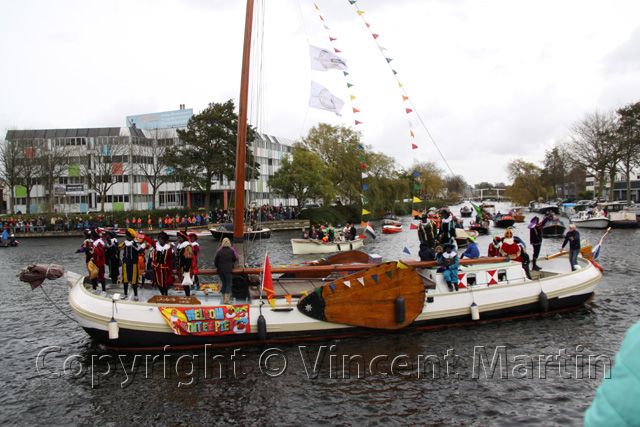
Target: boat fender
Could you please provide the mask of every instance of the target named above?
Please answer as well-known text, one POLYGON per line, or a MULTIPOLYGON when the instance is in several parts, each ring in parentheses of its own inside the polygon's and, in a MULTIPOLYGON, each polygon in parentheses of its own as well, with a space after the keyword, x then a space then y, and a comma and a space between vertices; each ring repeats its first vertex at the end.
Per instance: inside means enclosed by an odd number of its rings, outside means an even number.
POLYGON ((589 259, 589 260, 593 266, 597 268, 600 272, 604 272, 604 270, 595 260, 591 259, 589 259))
POLYGON ((351 242, 350 245, 350 250, 353 250, 353 247, 351 242))
POLYGON ((341 248, 339 242, 337 245, 338 251, 341 251, 341 248))
POLYGON ((397 323, 404 323, 406 319, 405 300, 402 296, 401 294, 396 298, 395 302, 396 320, 397 323))
POLYGON ((109 322, 108 327, 109 339, 114 340, 119 338, 119 326, 116 320, 112 317, 111 321, 109 322))
POLYGON ((470 308, 471 310, 471 314, 472 320, 476 321, 480 319, 480 317, 479 306, 474 302, 473 302, 470 308))
POLYGON ((267 337, 267 326, 266 321, 263 315, 261 314, 260 313, 257 324, 258 326, 258 337, 260 341, 265 341, 267 337))
POLYGON ((540 310, 543 312, 547 312, 549 308, 548 298, 545 292, 541 291, 539 295, 539 302, 540 310))

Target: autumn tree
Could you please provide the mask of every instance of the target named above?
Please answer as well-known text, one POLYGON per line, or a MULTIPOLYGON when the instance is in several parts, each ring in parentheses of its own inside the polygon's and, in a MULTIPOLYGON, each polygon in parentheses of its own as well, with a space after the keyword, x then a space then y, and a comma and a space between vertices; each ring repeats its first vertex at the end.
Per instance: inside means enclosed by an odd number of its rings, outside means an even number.
POLYGON ((614 128, 615 124, 613 115, 610 113, 603 113, 596 111, 595 113, 587 114, 583 119, 572 125, 571 130, 571 139, 568 145, 568 149, 571 156, 572 161, 581 165, 595 176, 598 182, 597 198, 600 199, 605 182, 605 176, 607 172, 611 173, 615 164, 614 160, 616 155, 615 135, 614 128))
POLYGON ((86 157, 83 156, 83 148, 77 148, 77 155, 85 160, 79 166, 79 172, 87 185, 88 189, 93 190, 100 198, 100 210, 104 212, 104 206, 108 191, 120 180, 130 172, 130 149, 128 137, 112 136, 95 138, 87 144, 86 157))
POLYGON ((305 148, 299 143, 294 144, 291 156, 287 155, 283 157, 280 167, 268 181, 268 185, 275 194, 287 198, 292 197, 296 199, 299 207, 303 206, 304 202, 308 199, 315 199, 322 198, 325 200, 329 197, 333 198, 333 187, 331 182, 327 177, 326 165, 321 161, 316 153, 311 152, 305 148))
POLYGON ((553 197, 558 197, 557 190, 558 188, 562 188, 562 196, 564 196, 564 189, 566 181, 566 175, 571 166, 568 156, 562 144, 557 144, 549 150, 545 150, 544 166, 541 175, 542 182, 546 188, 552 187, 553 197))
POLYGON ((311 129, 306 137, 302 141, 302 145, 311 152, 316 154, 326 168, 327 178, 335 185, 338 195, 342 196, 351 201, 360 200, 362 192, 361 180, 361 172, 366 170, 367 162, 367 150, 359 149, 360 143, 360 136, 352 129, 342 126, 337 126, 321 123, 311 129))
POLYGON ((625 176, 626 184, 627 203, 631 201, 631 181, 630 176, 632 169, 640 164, 640 102, 629 104, 617 110, 617 120, 616 133, 618 140, 620 163, 620 167, 625 176))
POLYGON ((433 200, 437 198, 445 187, 444 175, 444 171, 438 167, 436 163, 432 161, 428 161, 414 164, 413 168, 415 179, 415 183, 419 188, 415 187, 419 198, 423 200, 433 200), (416 171, 419 175, 415 176, 416 171))
MULTIPOLYGON (((176 130, 180 141, 175 145, 168 148, 163 157, 163 162, 170 168, 172 180, 184 183, 185 187, 203 191, 205 195, 205 209, 210 208, 211 190, 214 181, 220 177, 225 177, 230 181, 235 181, 238 117, 234 110, 234 103, 232 99, 224 103, 211 103, 200 113, 191 117, 186 128, 176 130)), ((245 166, 246 176, 259 177, 259 164, 255 162, 251 146, 256 137, 256 132, 251 126, 247 126, 245 166)), ((236 195, 237 198, 245 195, 236 195)))
POLYGON ((508 163, 505 169, 509 178, 513 181, 512 185, 507 187, 505 196, 509 198, 514 202, 520 205, 528 204, 528 201, 535 200, 543 194, 543 188, 541 184, 541 170, 538 166, 520 159, 516 159, 508 163))
POLYGON ((152 201, 152 209, 156 210, 156 198, 159 187, 167 182, 171 182, 172 178, 167 172, 166 158, 165 154, 169 148, 175 144, 177 140, 170 129, 154 129, 145 131, 149 137, 144 143, 140 141, 132 146, 132 154, 134 161, 135 168, 134 173, 144 176, 151 187, 152 201))

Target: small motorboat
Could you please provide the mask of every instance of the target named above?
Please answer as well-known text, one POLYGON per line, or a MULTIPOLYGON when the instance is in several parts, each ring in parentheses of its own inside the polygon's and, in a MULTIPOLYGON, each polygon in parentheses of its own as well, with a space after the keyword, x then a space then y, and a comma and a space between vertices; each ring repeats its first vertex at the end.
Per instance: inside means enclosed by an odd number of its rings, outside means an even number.
POLYGON ((460 216, 463 218, 468 218, 472 216, 473 210, 467 206, 463 206, 460 210, 460 216))
POLYGON ((603 212, 599 211, 582 211, 575 215, 570 218, 573 224, 580 228, 599 229, 606 229, 609 225, 609 218, 606 217, 603 212))
POLYGON ((520 223, 525 221, 525 217, 523 213, 523 208, 518 207, 520 208, 515 208, 511 210, 509 214, 512 216, 515 221, 516 222, 520 223))
POLYGON ((389 212, 382 217, 382 225, 393 225, 400 222, 398 216, 389 212))
POLYGON ((481 235, 488 235, 489 233, 489 221, 484 220, 481 224, 473 223, 470 226, 470 230, 474 231, 480 234, 481 235))
POLYGON ((544 237, 563 237, 566 227, 564 223, 560 220, 555 217, 551 219, 548 219, 542 229, 542 233, 544 237))
POLYGON ((494 216, 493 220, 496 227, 505 228, 506 228, 510 227, 514 225, 516 221, 515 220, 511 215, 504 215, 499 213, 494 216))
POLYGON ((357 240, 345 241, 323 242, 322 240, 314 239, 291 239, 292 249, 294 255, 311 254, 321 254, 341 252, 356 250, 362 248, 365 238, 358 238, 357 240))
POLYGON ((393 224, 387 224, 383 225, 382 230, 383 234, 393 234, 398 233, 403 231, 402 224, 403 223, 397 222, 393 224))

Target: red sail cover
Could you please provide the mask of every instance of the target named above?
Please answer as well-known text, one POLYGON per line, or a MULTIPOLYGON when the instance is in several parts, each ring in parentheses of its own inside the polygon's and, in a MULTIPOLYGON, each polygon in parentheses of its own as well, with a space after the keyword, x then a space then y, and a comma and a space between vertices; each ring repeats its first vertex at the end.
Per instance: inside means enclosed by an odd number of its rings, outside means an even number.
POLYGON ((267 300, 274 299, 274 294, 275 296, 274 290, 273 283, 270 266, 268 257, 267 253, 265 262, 263 282, 263 288, 267 295, 267 300))
POLYGON ((160 312, 176 335, 222 335, 250 333, 249 304, 243 305, 232 305, 194 308, 186 307, 159 307, 160 312))

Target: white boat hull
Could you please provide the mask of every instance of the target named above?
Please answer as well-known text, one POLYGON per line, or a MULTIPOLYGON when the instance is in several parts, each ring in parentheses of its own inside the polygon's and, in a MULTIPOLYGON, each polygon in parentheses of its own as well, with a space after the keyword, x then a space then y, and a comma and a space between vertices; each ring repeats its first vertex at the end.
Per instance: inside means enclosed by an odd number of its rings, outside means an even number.
MULTIPOLYGON (((436 268, 415 269, 425 284, 431 283, 426 292, 423 310, 407 328, 412 329, 472 322, 471 304, 478 305, 480 320, 492 320, 525 315, 536 315, 544 312, 540 297, 542 290, 547 295, 549 311, 568 309, 582 305, 592 297, 602 273, 587 260, 579 258, 579 268, 571 273, 567 255, 547 260, 538 260, 543 270, 538 280, 526 279, 520 263, 514 262, 469 265, 460 268, 460 292, 449 292, 442 273, 438 273, 436 268)), ((247 301, 248 333, 225 335, 177 335, 161 314, 160 308, 168 305, 118 300, 114 317, 119 327, 119 338, 109 339, 108 326, 114 312, 112 299, 98 296, 85 289, 82 276, 74 273, 66 273, 70 289, 69 302, 81 325, 94 339, 108 347, 130 349, 145 348, 162 349, 166 346, 182 347, 236 343, 260 343, 258 318, 264 315, 266 340, 275 342, 283 340, 366 334, 377 330, 317 320, 296 309, 297 297, 290 302, 284 298, 277 298, 275 311, 266 304, 261 311, 260 301, 247 301)), ((201 305, 187 305, 171 304, 169 308, 184 308, 191 309, 221 307, 219 296, 196 295, 201 301, 201 305)), ((313 291, 314 283, 309 283, 309 291, 313 291)), ((355 280, 352 286, 360 286, 355 280)))
POLYGON ((314 239, 292 239, 291 241, 293 253, 295 255, 312 254, 325 254, 350 251, 351 250, 357 250, 363 247, 364 243, 364 239, 359 239, 351 241, 333 242, 324 242, 314 239))
POLYGON ((575 219, 575 218, 571 220, 576 226, 581 228, 596 229, 606 229, 609 225, 609 220, 606 218, 581 219, 575 219))

